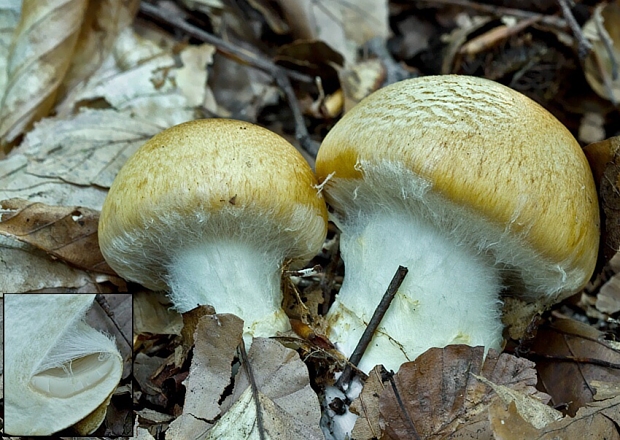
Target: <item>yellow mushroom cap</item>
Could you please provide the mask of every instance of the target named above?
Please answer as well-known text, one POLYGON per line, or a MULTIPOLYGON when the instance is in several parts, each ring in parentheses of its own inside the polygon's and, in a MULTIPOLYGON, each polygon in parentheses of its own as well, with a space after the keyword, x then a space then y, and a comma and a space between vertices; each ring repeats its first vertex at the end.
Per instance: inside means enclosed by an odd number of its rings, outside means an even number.
POLYGON ((166 266, 175 253, 184 246, 221 239, 248 240, 281 250, 283 259, 306 263, 320 249, 327 231, 325 202, 316 187, 317 183, 311 168, 298 151, 286 140, 271 131, 246 122, 222 119, 206 119, 188 122, 169 128, 150 139, 126 162, 113 183, 103 206, 99 224, 99 243, 103 254, 110 266, 123 277, 140 283, 152 289, 166 289, 166 266))
POLYGON ((482 224, 471 228, 490 233, 487 242, 510 241, 509 249, 499 249, 491 244, 477 244, 481 248, 486 247, 500 262, 531 274, 525 274, 527 288, 551 294, 573 293, 585 284, 593 272, 598 250, 599 230, 599 214, 596 191, 590 168, 578 143, 567 129, 551 114, 532 100, 506 86, 481 78, 455 75, 421 77, 400 82, 374 92, 344 116, 327 135, 318 153, 316 167, 319 182, 328 181, 325 189, 328 200, 338 212, 342 197, 333 198, 333 192, 340 182, 363 181, 365 167, 383 163, 396 164, 426 182, 434 196, 482 224), (566 283, 541 281, 538 287, 536 279, 547 277, 546 272, 558 274, 566 283))

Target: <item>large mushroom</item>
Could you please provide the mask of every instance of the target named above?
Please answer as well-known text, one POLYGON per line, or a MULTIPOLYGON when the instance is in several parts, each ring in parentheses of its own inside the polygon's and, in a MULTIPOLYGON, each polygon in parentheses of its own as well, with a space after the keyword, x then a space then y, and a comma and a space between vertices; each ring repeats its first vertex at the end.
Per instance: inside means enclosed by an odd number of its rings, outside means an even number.
POLYGON ((252 336, 268 337, 290 329, 289 320, 282 309, 281 272, 284 262, 293 267, 305 263, 317 253, 324 241, 327 229, 327 215, 325 203, 318 191, 316 179, 308 163, 291 144, 271 131, 246 122, 222 119, 204 119, 177 125, 154 136, 128 160, 116 177, 103 205, 99 225, 99 243, 106 261, 120 276, 155 290, 167 290, 177 311, 185 312, 204 304, 212 305, 218 313, 232 313, 245 320, 244 335, 248 343, 252 336))
POLYGON ((461 343, 499 349, 502 344, 502 323, 500 317, 500 292, 506 292, 531 300, 538 297, 557 300, 580 290, 591 277, 598 253, 599 213, 594 182, 587 162, 576 139, 555 117, 524 95, 492 81, 474 77, 451 75, 423 77, 400 82, 376 91, 347 113, 326 136, 318 154, 315 168, 329 204, 334 208, 334 220, 341 230, 341 246, 346 278, 328 314, 328 336, 347 355, 351 354, 399 264, 410 270, 380 325, 359 366, 365 372, 378 363, 395 370, 405 361, 412 360, 429 348, 461 343))

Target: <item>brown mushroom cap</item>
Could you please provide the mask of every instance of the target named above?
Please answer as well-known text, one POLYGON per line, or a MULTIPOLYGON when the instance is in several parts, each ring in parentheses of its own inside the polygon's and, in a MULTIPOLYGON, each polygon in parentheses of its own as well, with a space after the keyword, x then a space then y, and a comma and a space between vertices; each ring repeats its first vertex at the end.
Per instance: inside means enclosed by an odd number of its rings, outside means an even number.
POLYGON ((283 258, 305 262, 319 250, 325 237, 327 213, 324 200, 316 188, 316 179, 308 163, 289 142, 269 130, 242 121, 219 119, 207 119, 183 123, 161 132, 146 143, 126 162, 113 183, 103 206, 99 226, 99 243, 104 256, 112 268, 125 278, 138 282, 152 289, 165 289, 165 267, 172 255, 187 244, 221 239, 248 240, 281 250, 283 258))
MULTIPOLYGON (((520 93, 492 81, 475 77, 448 75, 423 77, 399 82, 373 93, 344 116, 327 135, 317 156, 316 170, 319 181, 324 182, 332 172, 332 178, 346 180, 362 179, 361 163, 396 162, 429 183, 433 192, 452 205, 463 207, 504 234, 508 232, 527 248, 533 259, 520 261, 521 266, 544 264, 549 267, 557 266, 559 271, 572 281, 570 285, 550 293, 573 292, 584 285, 592 274, 597 257, 599 234, 599 214, 596 191, 589 166, 579 144, 565 127, 545 109, 520 93)), ((339 204, 330 197, 329 181, 326 189, 328 202, 339 204)))

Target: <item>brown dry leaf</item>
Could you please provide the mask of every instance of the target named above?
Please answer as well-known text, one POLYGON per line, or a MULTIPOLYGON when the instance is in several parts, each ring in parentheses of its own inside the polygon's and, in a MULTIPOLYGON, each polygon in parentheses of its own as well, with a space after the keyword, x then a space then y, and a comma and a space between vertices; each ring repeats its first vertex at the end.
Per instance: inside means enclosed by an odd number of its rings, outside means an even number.
POLYGON ((54 103, 59 86, 70 65, 88 2, 81 0, 52 0, 44 2, 36 0, 25 0, 22 6, 20 22, 14 33, 8 60, 6 89, 0 91, 3 95, 0 111, 0 143, 7 152, 10 145, 36 121, 47 115, 54 103))
POLYGON ((611 364, 620 365, 620 351, 609 342, 604 340, 604 334, 591 326, 569 319, 559 319, 551 325, 545 325, 540 327, 531 347, 532 351, 538 355, 553 356, 548 360, 542 358, 536 362, 539 375, 539 385, 551 396, 554 405, 568 404, 568 414, 574 415, 577 410, 593 400, 594 390, 591 381, 596 380, 600 382, 614 383, 620 381, 620 371, 611 364), (609 366, 597 365, 593 362, 608 362, 609 366), (581 359, 574 361, 567 359, 572 357, 581 359), (557 361, 558 357, 567 361, 557 361))
MULTIPOLYGON (((263 417, 265 431, 269 433, 267 438, 276 439, 324 439, 319 424, 321 413, 317 395, 311 388, 307 368, 295 351, 285 347, 275 340, 264 338, 255 338, 248 353, 248 361, 251 366, 255 383, 259 393, 258 397, 263 417)), ((209 438, 259 438, 256 417, 256 403, 252 394, 246 368, 242 367, 235 379, 235 385, 232 395, 226 398, 222 404, 222 411, 228 411, 209 433, 209 438)))
POLYGON ((382 377, 382 372, 385 369, 380 365, 374 367, 365 383, 362 392, 358 398, 353 401, 349 410, 359 416, 352 431, 351 435, 358 440, 370 440, 374 438, 380 438, 383 430, 381 425, 380 416, 380 398, 386 387, 385 378, 382 377))
POLYGON ((357 59, 357 51, 363 44, 376 37, 386 40, 390 34, 388 19, 388 2, 384 0, 359 0, 355 2, 343 0, 318 0, 314 1, 300 0, 278 0, 280 6, 284 12, 291 29, 295 32, 297 38, 312 40, 316 39, 324 41, 343 56, 347 63, 355 63, 357 59))
POLYGON ((610 260, 620 247, 620 158, 618 154, 620 150, 620 137, 614 137, 588 145, 584 149, 598 186, 600 206, 604 214, 604 222, 601 226, 601 248, 606 260, 610 260))
POLYGON ((506 354, 498 354, 492 351, 488 353, 483 365, 484 348, 461 345, 453 345, 442 349, 434 348, 429 350, 412 362, 403 364, 391 383, 387 385, 380 398, 380 413, 386 427, 385 432, 386 438, 399 439, 412 438, 414 430, 423 438, 443 438, 448 437, 491 439, 492 435, 486 409, 496 396, 492 388, 479 381, 474 375, 480 376, 497 385, 502 385, 522 395, 544 402, 547 397, 536 390, 536 375, 532 362, 506 354))
POLYGON ((37 249, 29 244, 18 241, 0 234, 0 281, 0 293, 7 292, 15 293, 34 292, 40 291, 49 292, 54 290, 58 293, 89 293, 101 291, 99 283, 110 278, 106 275, 93 275, 78 269, 69 266, 62 262, 52 260, 46 252, 37 249))
POLYGON ((616 106, 620 104, 620 78, 614 78, 614 70, 620 69, 620 12, 620 5, 616 1, 598 4, 591 17, 585 24, 583 28, 584 35, 592 44, 592 50, 585 61, 584 68, 586 79, 594 91, 600 96, 611 101, 616 106))
POLYGON ((514 402, 506 404, 499 399, 494 400, 489 409, 489 418, 494 434, 494 438, 498 440, 512 440, 517 439, 540 440, 570 439, 615 440, 620 439, 620 433, 617 426, 620 419, 620 396, 616 398, 590 404, 578 411, 575 417, 566 417, 558 421, 550 423, 543 428, 537 429, 522 418, 518 411, 514 402))
POLYGON ((148 334, 159 335, 180 335, 183 324, 183 319, 181 315, 173 310, 171 306, 170 301, 163 293, 140 291, 133 293, 133 331, 135 336, 148 334))
POLYGON ((108 266, 100 252, 98 244, 97 227, 99 219, 99 212, 86 208, 78 207, 58 207, 35 203, 20 199, 0 201, 0 233, 32 245, 50 254, 55 258, 62 260, 80 269, 113 275, 116 273, 108 266))
POLYGON ((243 321, 234 315, 226 314, 204 315, 196 326, 194 355, 188 376, 185 382, 186 391, 185 402, 182 415, 172 422, 166 434, 166 438, 177 440, 203 438, 204 434, 215 422, 221 412, 219 403, 220 397, 229 384, 232 371, 232 362, 235 356, 237 348, 242 339, 243 327, 243 321))

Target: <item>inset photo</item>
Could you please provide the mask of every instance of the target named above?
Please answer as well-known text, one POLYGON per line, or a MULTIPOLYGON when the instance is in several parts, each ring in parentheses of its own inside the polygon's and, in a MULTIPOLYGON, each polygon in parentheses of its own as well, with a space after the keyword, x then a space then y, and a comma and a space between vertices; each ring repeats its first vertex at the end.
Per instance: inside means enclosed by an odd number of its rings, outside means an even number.
POLYGON ((131 381, 132 298, 130 294, 4 294, 3 304, 4 324, 4 424, 3 433, 10 436, 80 436, 91 435, 111 437, 131 437, 133 423, 131 381))

